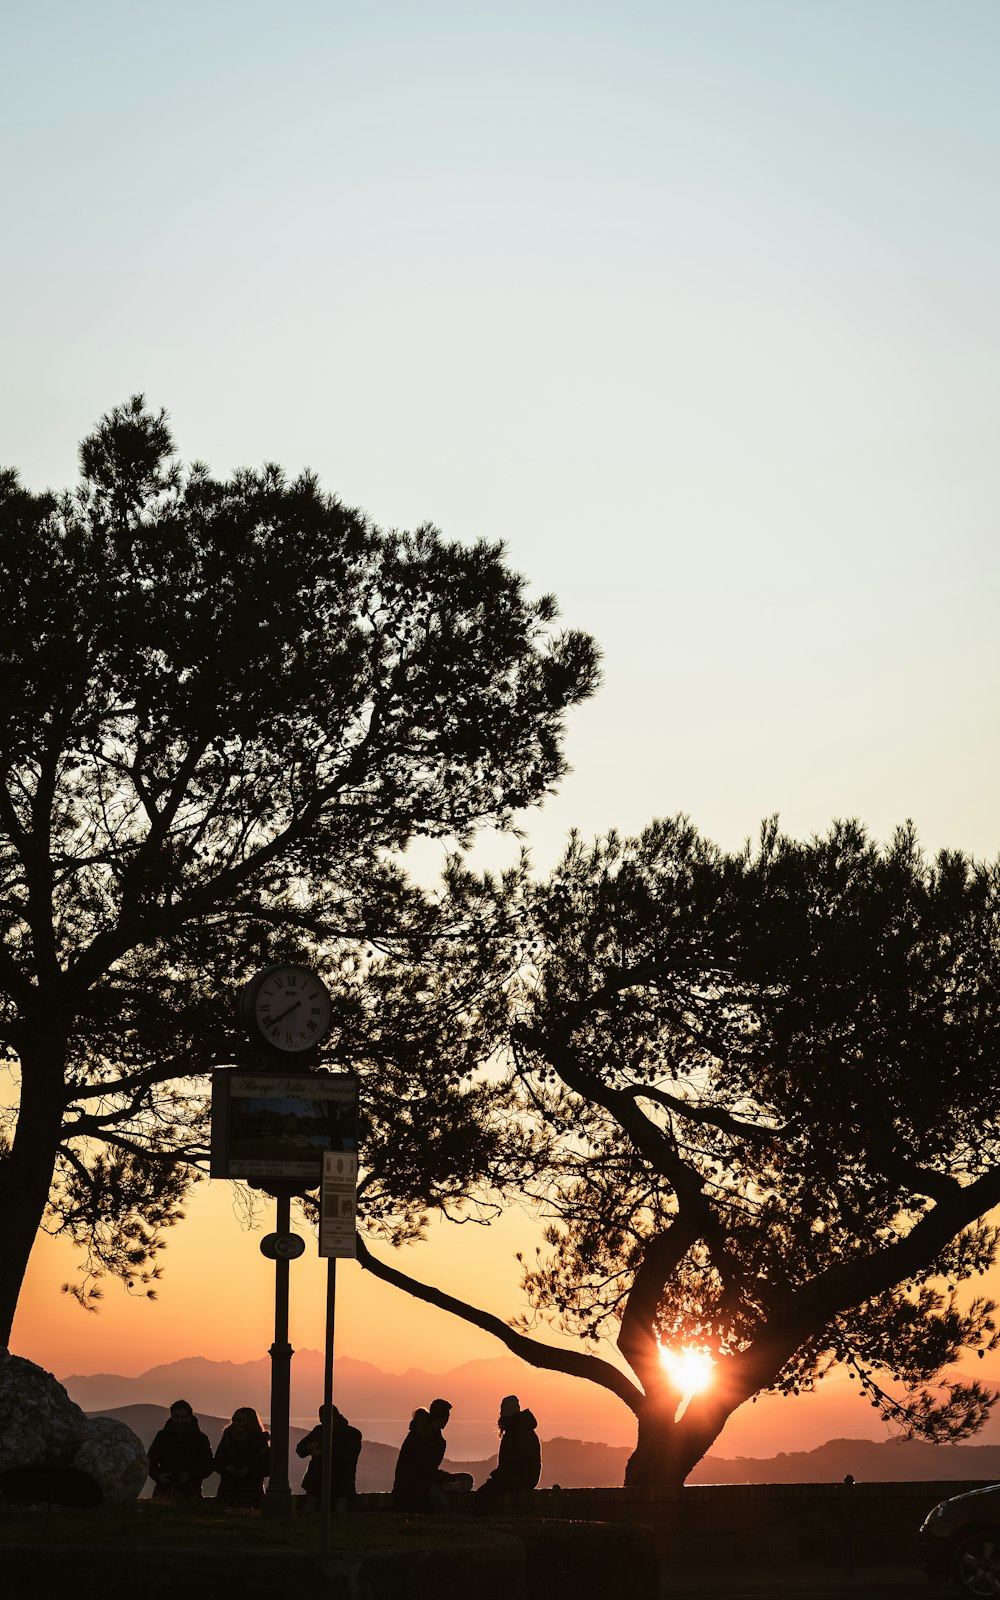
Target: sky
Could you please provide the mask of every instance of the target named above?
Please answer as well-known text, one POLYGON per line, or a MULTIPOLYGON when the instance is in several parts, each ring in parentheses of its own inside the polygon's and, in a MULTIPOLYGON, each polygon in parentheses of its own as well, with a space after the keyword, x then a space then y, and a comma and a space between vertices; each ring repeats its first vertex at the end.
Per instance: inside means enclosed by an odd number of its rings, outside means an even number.
MULTIPOLYGON (((697 0, 531 0, 531 4, 177 0, 169 7, 55 1, 6 13, 0 64, 0 136, 5 168, 0 456, 36 488, 72 483, 77 442, 109 408, 138 390, 169 411, 180 453, 222 472, 268 460, 315 469, 324 485, 386 527, 433 523, 458 540, 501 539, 536 593, 555 592, 566 623, 593 632, 604 650, 604 687, 568 720, 569 777, 524 827, 538 867, 551 865, 572 825, 591 835, 683 811, 722 846, 736 846, 773 812, 796 835, 857 815, 881 838, 912 817, 926 845, 1000 854, 995 419, 1000 409, 999 10, 990 0, 697 0)), ((160 1300, 148 1306, 110 1288, 105 1310, 89 1318, 56 1292, 74 1265, 45 1240, 34 1260, 12 1347, 60 1371, 131 1371, 194 1352, 249 1360, 271 1342, 268 1270, 222 1183, 204 1184, 170 1243, 160 1300)), ((370 1281, 352 1263, 341 1268, 337 1347, 397 1370, 497 1354, 495 1342, 370 1281)), ((509 1314, 519 1309, 514 1251, 532 1223, 515 1211, 486 1239, 471 1227, 408 1251, 403 1266, 509 1314)), ((294 1266, 292 1343, 321 1343, 323 1270, 311 1256, 294 1266)), ((479 855, 501 858, 510 845, 486 839, 479 855)))

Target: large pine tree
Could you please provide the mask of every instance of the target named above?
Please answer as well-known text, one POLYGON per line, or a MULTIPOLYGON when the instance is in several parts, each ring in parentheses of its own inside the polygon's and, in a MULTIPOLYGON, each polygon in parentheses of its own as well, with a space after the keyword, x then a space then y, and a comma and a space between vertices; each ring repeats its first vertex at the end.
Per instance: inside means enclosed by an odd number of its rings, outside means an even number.
MULTIPOLYGON (((562 737, 565 708, 589 694, 597 676, 592 642, 556 628, 552 598, 530 601, 499 547, 446 542, 432 526, 397 535, 382 531, 323 492, 312 475, 290 481, 275 465, 220 480, 176 460, 166 419, 137 399, 107 415, 81 446, 82 481, 74 493, 33 495, 9 472, 0 476, 0 1042, 17 1086, 0 1146, 0 1345, 6 1341, 28 1258, 40 1224, 79 1240, 95 1270, 110 1270, 132 1284, 149 1283, 163 1226, 175 1220, 204 1144, 205 1072, 232 1057, 231 1011, 236 985, 270 958, 299 958, 318 964, 336 992, 340 1036, 384 1078, 370 1094, 368 1206, 397 1235, 419 1226, 420 1207, 464 1188, 498 1148, 487 1097, 463 1076, 478 1048, 465 1031, 455 980, 436 979, 428 951, 444 936, 435 908, 407 882, 398 860, 415 836, 466 839, 479 825, 508 826, 516 811, 542 797, 563 773, 562 737), (405 952, 374 1009, 381 951, 405 952), (407 1158, 407 1119, 442 1131, 407 1158), (437 984, 452 983, 449 1004, 419 1005, 437 984), (435 1074, 422 1069, 439 1054, 448 1064, 435 1074)), ((451 927, 442 949, 467 940, 466 979, 475 973, 475 928, 451 927)))

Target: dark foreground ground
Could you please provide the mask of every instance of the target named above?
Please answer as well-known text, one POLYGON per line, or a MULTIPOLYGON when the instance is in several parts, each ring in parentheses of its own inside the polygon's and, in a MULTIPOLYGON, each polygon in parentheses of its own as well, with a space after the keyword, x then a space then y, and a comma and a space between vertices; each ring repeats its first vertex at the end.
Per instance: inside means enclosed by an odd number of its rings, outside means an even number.
POLYGON ((320 1519, 298 1515, 288 1522, 263 1520, 255 1514, 217 1508, 210 1499, 187 1509, 143 1501, 132 1507, 80 1511, 0 1506, 0 1590, 12 1600, 65 1600, 66 1594, 105 1600, 213 1600, 232 1592, 244 1600, 283 1600, 306 1594, 313 1600, 679 1600, 926 1600, 946 1600, 948 1589, 930 1583, 913 1560, 731 1563, 707 1559, 660 1566, 652 1537, 641 1527, 565 1521, 483 1522, 469 1518, 433 1519, 369 1513, 332 1518, 328 1557, 320 1555, 320 1519))
POLYGON ((658 1600, 661 1585, 652 1535, 644 1529, 599 1523, 546 1521, 486 1523, 472 1518, 426 1518, 360 1513, 331 1519, 329 1553, 322 1555, 320 1519, 298 1515, 285 1523, 217 1507, 210 1499, 187 1510, 142 1500, 136 1506, 83 1512, 54 1508, 46 1521, 44 1508, 0 1508, 0 1593, 12 1600, 63 1600, 73 1594, 92 1600, 217 1600, 232 1593, 245 1600, 417 1600, 609 1600, 627 1594, 630 1600, 658 1600))
POLYGON ((949 1600, 953 1593, 948 1587, 930 1583, 916 1563, 875 1563, 860 1565, 850 1574, 819 1566, 790 1564, 752 1567, 736 1571, 730 1566, 709 1567, 697 1572, 675 1572, 662 1574, 662 1600, 789 1600, 949 1600))

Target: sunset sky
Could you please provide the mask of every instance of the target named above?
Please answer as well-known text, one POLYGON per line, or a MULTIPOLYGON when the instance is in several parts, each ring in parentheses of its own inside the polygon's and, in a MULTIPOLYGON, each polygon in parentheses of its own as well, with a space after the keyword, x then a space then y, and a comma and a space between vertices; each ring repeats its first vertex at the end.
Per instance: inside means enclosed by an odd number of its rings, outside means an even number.
MULTIPOLYGON (((539 867, 550 865, 571 825, 589 835, 683 810, 720 845, 737 846, 771 812, 799 835, 856 814, 881 838, 910 816, 926 844, 1000 854, 997 416, 1000 412, 999 10, 991 0, 654 0, 409 3, 398 0, 177 0, 169 7, 53 1, 7 15, 0 73, 5 178, 0 458, 38 488, 73 483, 77 442, 102 413, 137 390, 169 411, 180 451, 222 472, 268 459, 316 470, 325 486, 388 527, 434 521, 449 537, 501 539, 536 593, 555 591, 567 622, 593 632, 606 652, 604 688, 569 720, 570 777, 525 828, 539 867)), ((133 1371, 194 1352, 241 1361, 264 1353, 271 1339, 270 1271, 220 1181, 204 1184, 167 1250, 160 1301, 150 1306, 111 1287, 101 1315, 88 1317, 57 1292, 74 1263, 46 1240, 35 1256, 11 1347, 60 1372, 133 1371)), ((339 1348, 397 1370, 499 1354, 495 1342, 368 1279, 352 1263, 341 1270, 339 1348)), ((401 1265, 508 1315, 519 1309, 514 1255, 533 1223, 515 1211, 493 1232, 440 1230, 401 1265)), ((292 1268, 292 1344, 321 1344, 324 1270, 311 1252, 292 1268)), ((501 861, 509 844, 484 839, 477 858, 501 861)))

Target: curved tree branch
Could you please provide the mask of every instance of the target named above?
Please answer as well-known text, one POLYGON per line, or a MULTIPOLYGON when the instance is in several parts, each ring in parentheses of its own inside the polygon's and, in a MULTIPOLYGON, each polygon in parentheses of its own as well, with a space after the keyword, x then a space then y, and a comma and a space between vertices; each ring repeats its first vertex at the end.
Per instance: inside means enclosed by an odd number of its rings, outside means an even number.
POLYGON ((557 1371, 593 1382, 615 1394, 636 1415, 641 1409, 644 1397, 641 1390, 623 1373, 602 1358, 571 1349, 564 1350, 549 1346, 516 1332, 500 1319, 432 1286, 424 1284, 373 1256, 359 1234, 357 1240, 357 1258, 361 1266, 382 1280, 432 1305, 456 1315, 496 1337, 514 1354, 534 1367, 557 1371))

